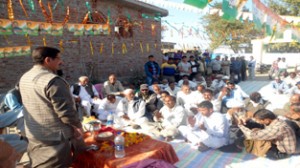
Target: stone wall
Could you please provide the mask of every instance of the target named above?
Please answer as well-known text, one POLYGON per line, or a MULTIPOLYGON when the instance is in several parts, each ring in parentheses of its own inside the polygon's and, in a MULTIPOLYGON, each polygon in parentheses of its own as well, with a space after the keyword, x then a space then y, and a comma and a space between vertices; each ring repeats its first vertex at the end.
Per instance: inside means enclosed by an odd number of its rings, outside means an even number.
MULTIPOLYGON (((129 79, 137 74, 143 74, 143 66, 147 59, 148 55, 152 54, 156 56, 158 62, 161 62, 161 23, 151 19, 146 19, 141 17, 141 13, 146 13, 139 7, 129 7, 125 4, 121 5, 112 0, 108 1, 99 1, 95 4, 92 4, 93 11, 100 11, 106 16, 109 8, 111 14, 112 24, 110 25, 111 31, 110 35, 80 36, 75 36, 65 28, 62 36, 53 36, 49 35, 41 36, 29 36, 32 43, 31 49, 44 44, 43 39, 45 37, 47 45, 61 49, 59 42, 63 39, 63 50, 62 55, 64 63, 63 68, 64 74, 67 80, 71 83, 75 82, 79 76, 84 75, 91 76, 93 82, 104 82, 110 73, 115 73, 119 79, 129 79), (129 38, 118 38, 114 32, 114 22, 119 15, 128 16, 129 14, 132 20, 142 23, 144 28, 137 26, 133 26, 133 37, 129 38), (122 54, 122 44, 126 44, 127 54, 122 54), (94 55, 91 54, 90 42, 92 42, 94 51, 94 55), (151 23, 156 25, 155 31, 151 30, 151 23), (102 55, 100 52, 101 43, 103 43, 103 50, 102 55), (114 54, 112 54, 112 43, 114 43, 114 54), (143 47, 143 51, 141 50, 140 43, 143 47)), ((0 91, 11 88, 16 82, 22 74, 33 66, 30 55, 26 56, 5 58, 0 58, 0 91)), ((64 8, 59 4, 53 12, 54 23, 59 23, 63 22, 66 12, 66 6, 70 6, 70 19, 68 23, 82 23, 83 19, 87 12, 86 1, 78 0, 64 0, 64 8)), ((35 13, 31 11, 27 1, 23 0, 24 7, 29 15, 29 19, 25 15, 18 0, 12 0, 15 20, 24 20, 42 22, 46 22, 38 2, 34 0, 35 4, 35 13)), ((27 38, 21 35, 9 35, 7 36, 0 36, 0 47, 26 46, 28 43, 27 38)), ((7 8, 7 0, 0 0, 0 19, 8 19, 7 8)), ((52 8, 56 1, 48 1, 44 0, 42 1, 48 12, 47 3, 50 2, 52 8)), ((154 13, 147 13, 150 17, 154 13)))

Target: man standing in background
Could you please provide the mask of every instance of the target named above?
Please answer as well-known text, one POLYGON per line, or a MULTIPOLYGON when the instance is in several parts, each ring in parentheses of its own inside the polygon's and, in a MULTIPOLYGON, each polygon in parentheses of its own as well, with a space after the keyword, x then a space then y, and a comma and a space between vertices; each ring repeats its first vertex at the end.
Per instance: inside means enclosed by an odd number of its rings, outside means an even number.
POLYGON ((148 57, 148 61, 149 62, 145 63, 144 68, 146 76, 147 83, 149 86, 152 85, 153 80, 157 80, 159 79, 160 71, 160 67, 157 62, 156 63, 153 55, 149 55, 148 57))
POLYGON ((249 79, 253 79, 251 80, 255 79, 255 73, 256 61, 253 56, 250 56, 250 59, 248 63, 248 67, 249 79))

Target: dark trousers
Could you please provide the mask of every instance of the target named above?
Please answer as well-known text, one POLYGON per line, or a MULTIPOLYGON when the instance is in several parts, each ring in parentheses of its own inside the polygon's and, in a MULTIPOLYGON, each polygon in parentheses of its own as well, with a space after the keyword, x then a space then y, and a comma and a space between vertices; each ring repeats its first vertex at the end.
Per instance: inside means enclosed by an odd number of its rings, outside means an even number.
POLYGON ((289 154, 280 152, 277 148, 276 145, 272 144, 271 148, 269 150, 266 154, 266 157, 273 160, 285 159, 286 158, 291 156, 289 154))

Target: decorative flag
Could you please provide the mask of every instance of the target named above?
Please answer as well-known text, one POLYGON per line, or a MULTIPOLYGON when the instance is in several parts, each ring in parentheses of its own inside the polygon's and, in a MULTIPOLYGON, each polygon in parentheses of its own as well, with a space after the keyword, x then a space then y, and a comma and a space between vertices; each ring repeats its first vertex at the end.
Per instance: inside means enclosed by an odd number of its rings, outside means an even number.
POLYGON ((200 8, 202 9, 206 7, 208 3, 208 0, 184 0, 184 3, 195 7, 200 8))
POLYGON ((237 6, 240 0, 223 0, 222 6, 222 10, 224 14, 223 14, 222 18, 226 20, 235 20, 237 16, 238 13, 237 6))
POLYGON ((253 10, 252 8, 253 14, 253 19, 255 26, 256 29, 261 30, 263 26, 265 15, 262 11, 257 8, 253 2, 253 10))

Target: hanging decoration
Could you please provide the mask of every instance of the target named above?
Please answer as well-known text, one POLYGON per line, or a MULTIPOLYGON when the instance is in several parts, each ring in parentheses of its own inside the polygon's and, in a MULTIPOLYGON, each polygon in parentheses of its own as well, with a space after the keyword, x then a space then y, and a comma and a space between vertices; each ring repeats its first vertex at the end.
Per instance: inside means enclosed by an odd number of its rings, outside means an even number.
POLYGON ((31 10, 35 13, 35 6, 33 0, 28 0, 28 4, 29 4, 31 10))
POLYGON ((19 56, 29 56, 31 52, 30 50, 30 46, 19 46, 15 47, 10 47, 0 48, 0 58, 5 58, 3 57, 7 58, 19 56))
POLYGON ((206 7, 208 3, 208 0, 184 0, 184 3, 198 8, 202 9, 206 7))
POLYGON ((114 55, 114 43, 112 42, 111 54, 114 55))
POLYGON ((89 18, 89 13, 86 13, 86 14, 82 22, 82 24, 86 24, 89 18))
POLYGON ((50 23, 39 23, 39 34, 42 35, 51 35, 52 28, 52 24, 50 23))
POLYGON ((48 9, 50 14, 50 18, 52 22, 53 20, 53 14, 50 2, 48 2, 48 9))
POLYGON ((92 57, 94 55, 94 51, 92 41, 89 42, 90 46, 91 53, 92 57))
POLYGON ((27 34, 27 23, 26 21, 22 21, 14 20, 12 23, 12 30, 14 34, 19 35, 23 35, 27 34))
POLYGON ((39 34, 39 32, 40 22, 34 22, 28 21, 26 22, 27 28, 27 34, 31 36, 38 36, 39 34))
POLYGON ((63 24, 61 23, 53 23, 52 26, 51 35, 56 36, 62 36, 63 34, 63 24))
POLYGON ((85 1, 87 2, 85 3, 88 10, 88 16, 90 20, 90 22, 93 22, 92 15, 91 17, 92 10, 90 5, 89 2, 85 1))
POLYGON ((151 32, 152 36, 155 36, 156 34, 156 30, 155 32, 156 25, 155 24, 151 24, 151 32))
POLYGON ((104 53, 103 52, 103 49, 104 45, 102 42, 100 45, 100 54, 104 53))
MULTIPOLYGON (((190 5, 190 4, 178 2, 175 2, 163 0, 137 0, 140 1, 151 4, 157 6, 173 8, 178 10, 191 12, 199 14, 199 13, 203 13, 206 8, 205 9, 201 9, 195 6, 190 5)), ((206 1, 204 0, 188 0, 191 1, 195 1, 196 5, 198 2, 204 4, 202 3, 206 1)), ((210 0, 208 0, 208 3, 212 1, 210 0)))
POLYGON ((25 36, 27 40, 27 44, 30 46, 34 45, 33 44, 30 39, 29 35, 27 33, 25 36))
POLYGON ((150 52, 150 47, 148 42, 146 45, 146 52, 150 52))
POLYGON ((70 13, 69 6, 67 6, 67 12, 63 22, 63 26, 64 24, 65 26, 66 22, 67 24, 70 18, 70 13))
POLYGON ((62 12, 64 8, 64 4, 63 0, 57 0, 53 7, 53 9, 54 11, 57 7, 59 3, 61 6, 61 8, 62 12))
POLYGON ((111 15, 110 8, 108 8, 107 15, 107 24, 111 25, 112 24, 111 15))
POLYGON ((64 52, 63 44, 63 40, 62 39, 59 41, 59 45, 61 52, 64 52))
POLYGON ((12 0, 8 0, 7 3, 8 17, 9 20, 14 20, 14 14, 12 4, 12 0))
POLYGON ((241 1, 239 0, 223 0, 222 6, 222 10, 224 14, 223 14, 222 18, 226 20, 235 20, 237 16, 238 12, 237 14, 237 9, 238 1, 241 1))
POLYGON ((19 2, 26 17, 28 18, 28 15, 26 10, 23 4, 22 0, 19 0, 19 2))
POLYGON ((140 47, 141 53, 145 52, 143 50, 143 45, 141 41, 140 43, 140 47))
POLYGON ((42 0, 39 0, 39 4, 43 14, 45 18, 48 23, 52 23, 51 17, 50 16, 47 12, 42 2, 42 0))
POLYGON ((47 46, 46 39, 47 38, 43 37, 43 45, 46 46, 47 46))
POLYGON ((127 53, 127 48, 125 43, 122 43, 122 53, 123 55, 127 53))
POLYGON ((0 35, 5 35, 6 38, 6 35, 12 35, 13 33, 12 26, 12 22, 10 20, 6 19, 0 19, 1 23, 0 21, 0 26, 1 32, 0 30, 0 35))

